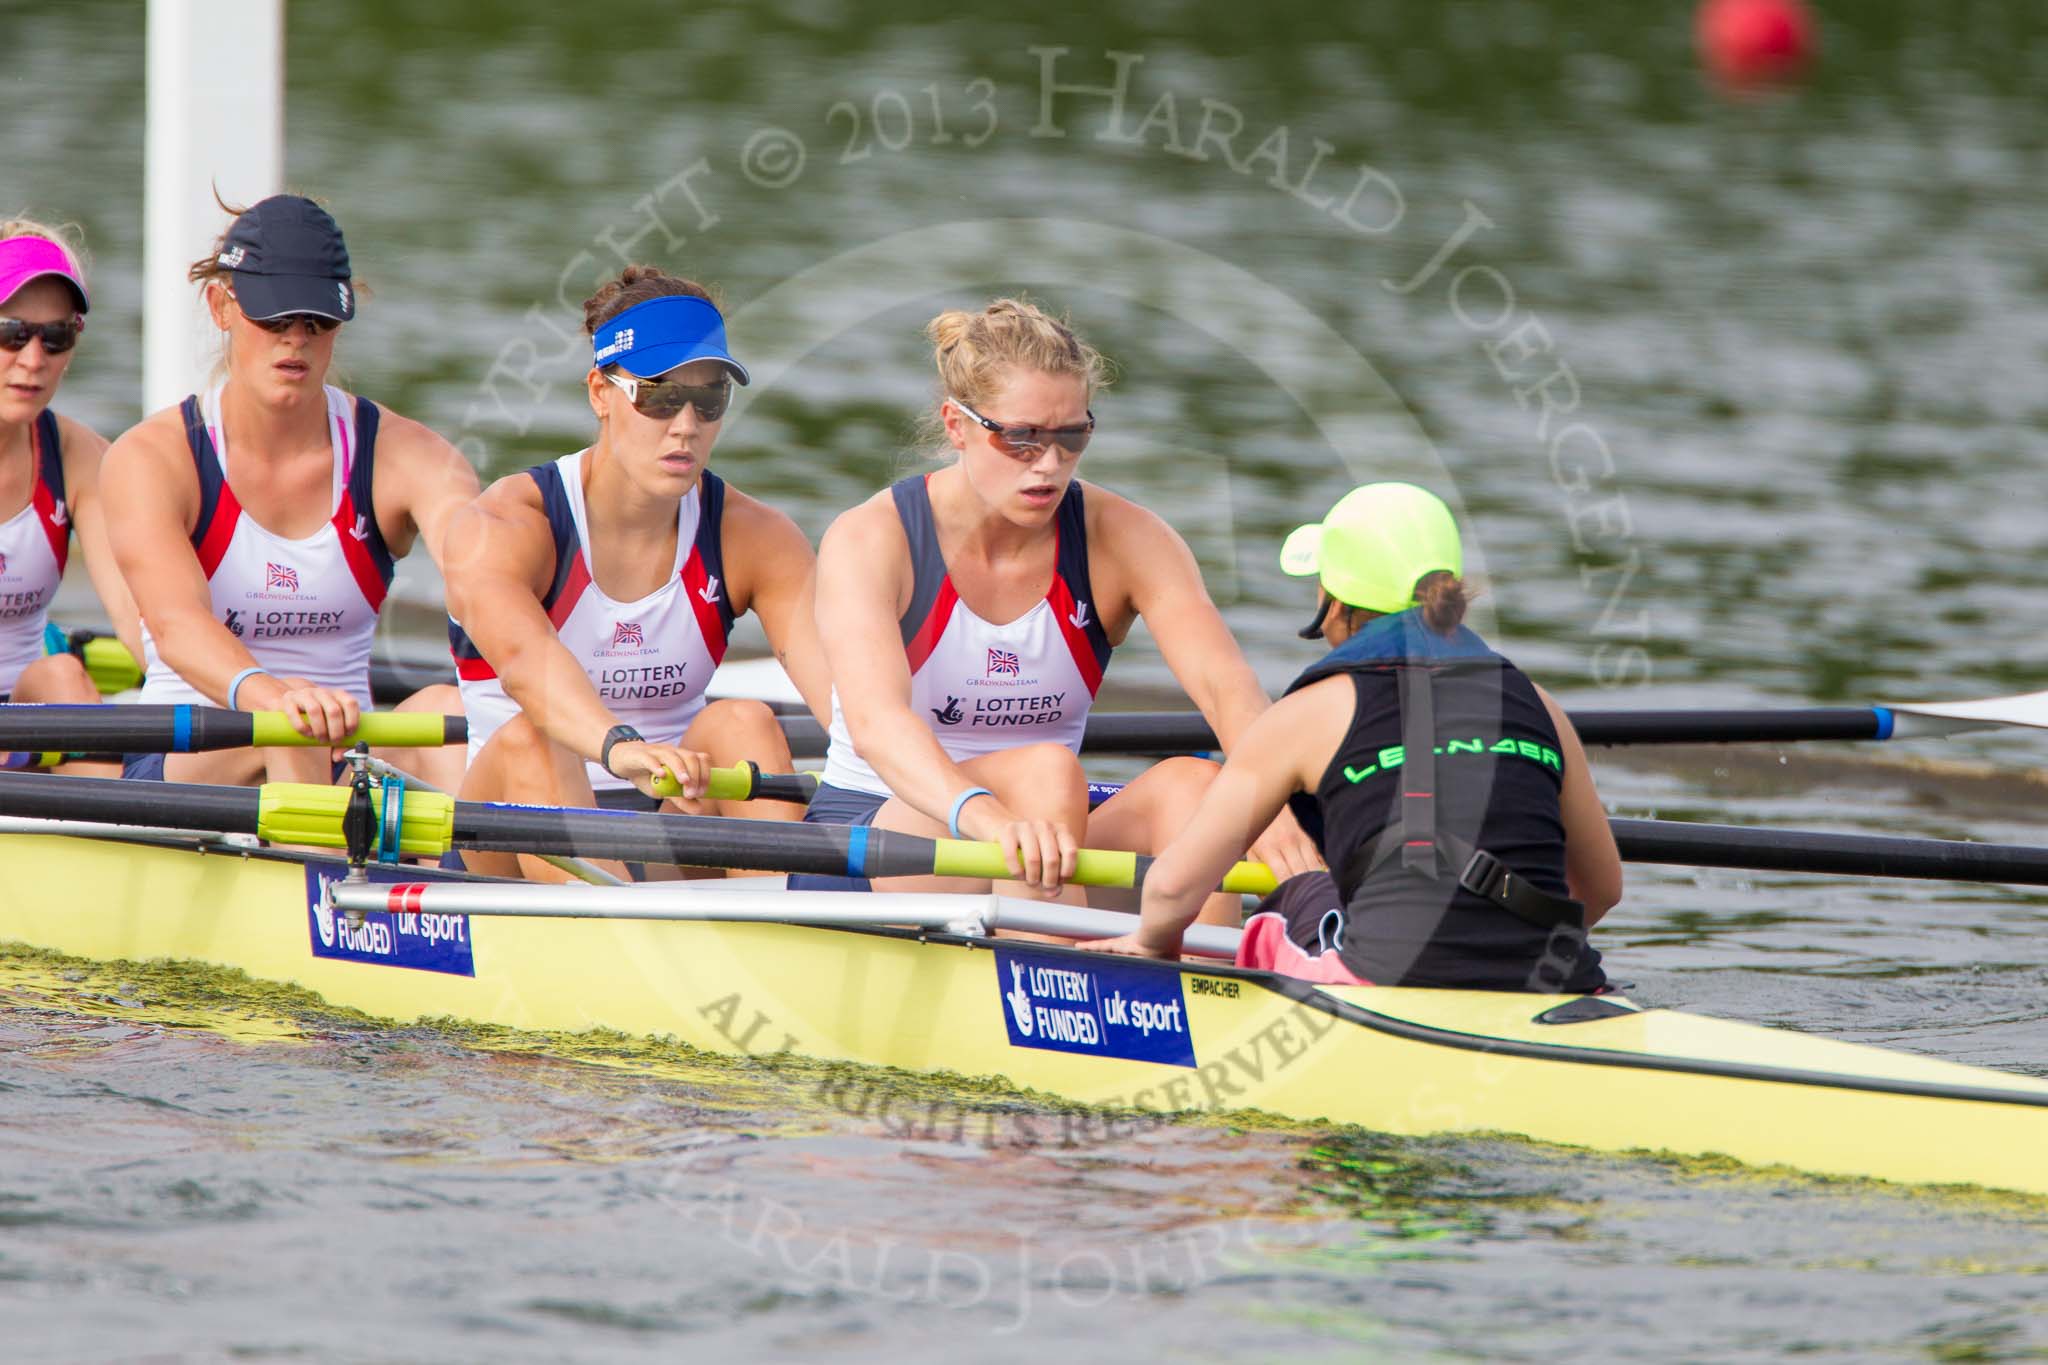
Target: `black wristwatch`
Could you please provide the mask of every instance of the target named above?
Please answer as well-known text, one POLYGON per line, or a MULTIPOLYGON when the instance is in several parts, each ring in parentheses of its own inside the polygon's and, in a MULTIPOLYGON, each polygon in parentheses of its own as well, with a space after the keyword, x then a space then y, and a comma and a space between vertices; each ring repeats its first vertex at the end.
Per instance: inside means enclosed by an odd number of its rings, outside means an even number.
POLYGON ((620 724, 607 731, 603 740, 600 758, 600 766, 615 777, 620 775, 610 768, 610 755, 615 745, 624 742, 644 742, 644 738, 639 731, 630 725, 620 724))

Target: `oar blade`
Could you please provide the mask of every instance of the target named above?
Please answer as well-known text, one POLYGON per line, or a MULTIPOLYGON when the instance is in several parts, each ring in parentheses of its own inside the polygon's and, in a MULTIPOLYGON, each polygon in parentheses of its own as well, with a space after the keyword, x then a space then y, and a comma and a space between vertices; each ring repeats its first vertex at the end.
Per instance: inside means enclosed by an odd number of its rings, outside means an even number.
MULTIPOLYGON (((2048 690, 1973 701, 1890 704, 1888 709, 1947 722, 1968 722, 1970 727, 2012 727, 2048 729, 2048 690)), ((1959 725, 1950 729, 1967 728, 1959 725)))

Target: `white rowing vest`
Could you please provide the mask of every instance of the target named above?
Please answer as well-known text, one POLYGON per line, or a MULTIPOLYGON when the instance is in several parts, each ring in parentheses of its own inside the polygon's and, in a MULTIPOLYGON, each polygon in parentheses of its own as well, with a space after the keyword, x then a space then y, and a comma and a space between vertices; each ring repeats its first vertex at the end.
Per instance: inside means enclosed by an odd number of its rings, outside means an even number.
POLYGON ((62 577, 68 556, 70 524, 65 495, 60 433, 54 413, 46 408, 30 426, 32 486, 27 503, 12 517, 0 525, 0 698, 11 692, 23 671, 46 653, 44 637, 49 605, 62 577))
MULTIPOLYGON (((651 741, 676 744, 705 703, 704 693, 714 669, 723 658, 734 618, 724 581, 721 535, 724 483, 707 470, 679 505, 675 564, 667 581, 653 592, 629 603, 612 599, 593 581, 584 547, 590 543, 582 479, 585 450, 525 471, 540 488, 555 547, 555 573, 542 602, 562 644, 577 658, 604 703, 623 724, 632 725, 651 741)), ((451 616, 449 636, 468 722, 469 761, 473 763, 494 732, 519 712, 490 663, 451 616)), ((594 763, 585 764, 593 790, 616 790, 631 786, 594 763)))
MULTIPOLYGON (((1061 743, 1078 753, 1090 708, 1109 661, 1112 648, 1095 609, 1089 575, 1082 484, 1072 481, 1056 513, 1056 568, 1047 597, 1015 620, 1001 625, 985 621, 959 600, 941 552, 924 475, 896 482, 892 492, 910 549, 915 581, 911 601, 899 624, 911 674, 911 707, 932 729, 943 750, 957 762, 1039 741, 1061 743)), ((824 783, 884 797, 891 791, 855 749, 835 688, 824 783)))
MULTIPOLYGON (((377 618, 393 576, 394 564, 374 515, 372 494, 379 409, 367 399, 354 402, 339 388, 325 387, 332 458, 332 518, 309 536, 293 539, 271 532, 244 511, 227 480, 226 432, 220 409, 221 384, 204 398, 188 397, 180 407, 200 484, 202 506, 189 538, 209 585, 213 613, 272 677, 296 677, 354 695, 364 708, 371 706, 369 663, 377 618)), ((144 625, 145 671, 142 702, 212 704, 164 662, 144 625)))

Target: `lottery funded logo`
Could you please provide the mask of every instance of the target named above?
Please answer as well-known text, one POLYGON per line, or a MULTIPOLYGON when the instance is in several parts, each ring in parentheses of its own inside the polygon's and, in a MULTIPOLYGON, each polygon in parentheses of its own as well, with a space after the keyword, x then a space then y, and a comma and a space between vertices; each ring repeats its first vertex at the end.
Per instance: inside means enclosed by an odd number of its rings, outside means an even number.
MULTIPOLYGON (((325 896, 325 884, 340 878, 334 870, 308 865, 305 882, 310 950, 312 957, 375 967, 396 968, 474 977, 474 952, 468 916, 422 912, 346 914, 335 911, 325 896)), ((371 883, 389 883, 419 879, 420 868, 368 868, 371 883)), ((429 879, 440 880, 439 874, 427 873, 429 879)))
POLYGON ((945 709, 930 708, 940 724, 957 725, 963 722, 971 729, 1003 729, 1036 727, 1057 724, 1064 716, 1065 691, 1053 692, 1032 691, 1042 685, 1038 676, 1025 676, 1021 651, 986 645, 984 676, 961 679, 964 689, 976 689, 969 712, 962 714, 962 698, 948 697, 945 709))
MULTIPOLYGON (((626 663, 601 667, 594 678, 600 696, 608 702, 616 703, 667 699, 686 696, 693 687, 687 676, 688 663, 655 663, 626 663)), ((637 659, 659 651, 647 641, 644 623, 636 621, 618 621, 613 624, 610 644, 593 650, 594 656, 605 659, 637 659)))
POLYGON ((1107 956, 1081 963, 1071 956, 996 947, 998 990, 1011 1046, 1148 1061, 1191 1068, 1197 1064, 1178 970, 1172 967, 1107 956))

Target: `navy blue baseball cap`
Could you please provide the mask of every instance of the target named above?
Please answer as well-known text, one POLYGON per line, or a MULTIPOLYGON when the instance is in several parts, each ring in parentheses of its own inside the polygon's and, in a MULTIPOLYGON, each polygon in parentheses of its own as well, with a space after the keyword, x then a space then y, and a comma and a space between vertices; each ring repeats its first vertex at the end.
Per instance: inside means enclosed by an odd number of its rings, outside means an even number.
POLYGON ((254 321, 294 314, 312 314, 345 323, 354 317, 355 305, 349 257, 342 233, 334 219, 313 201, 299 196, 279 195, 262 200, 239 216, 229 229, 217 262, 231 271, 235 297, 244 314, 254 321))
POLYGON ((710 301, 696 296, 668 295, 651 299, 625 310, 598 328, 593 337, 593 367, 619 366, 637 378, 654 379, 692 361, 711 359, 723 363, 741 386, 749 383, 748 371, 729 352, 722 315, 710 301))

